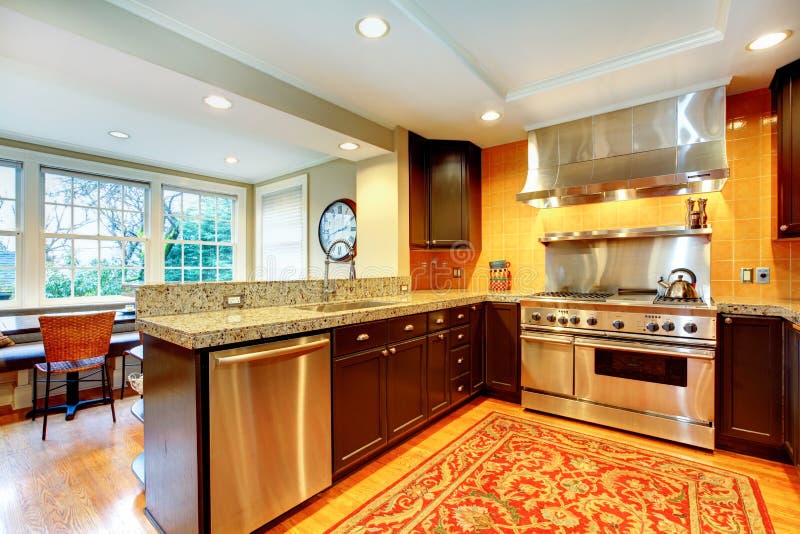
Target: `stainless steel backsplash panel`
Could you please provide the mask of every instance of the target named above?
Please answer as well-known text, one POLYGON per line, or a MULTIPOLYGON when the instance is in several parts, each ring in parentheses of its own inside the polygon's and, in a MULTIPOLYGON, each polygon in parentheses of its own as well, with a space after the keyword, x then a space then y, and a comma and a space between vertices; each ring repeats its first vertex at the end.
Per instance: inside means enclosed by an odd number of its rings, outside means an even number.
POLYGON ((545 249, 545 283, 547 291, 567 290, 586 292, 594 289, 643 288, 658 289, 656 282, 660 276, 666 277, 672 269, 683 267, 692 270, 697 276, 697 290, 703 298, 710 298, 710 241, 708 236, 678 236, 551 242, 545 249))

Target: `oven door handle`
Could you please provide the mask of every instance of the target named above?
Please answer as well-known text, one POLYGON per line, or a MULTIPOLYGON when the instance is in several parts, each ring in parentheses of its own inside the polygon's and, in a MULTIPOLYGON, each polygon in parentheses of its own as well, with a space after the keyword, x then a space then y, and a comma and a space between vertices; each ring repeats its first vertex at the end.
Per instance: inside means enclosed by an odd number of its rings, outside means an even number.
POLYGON ((541 342, 554 344, 573 345, 573 338, 566 336, 557 336, 537 335, 526 333, 519 336, 524 341, 537 342, 541 342))
POLYGON ((597 349, 606 349, 676 357, 715 360, 715 352, 712 350, 706 350, 689 347, 678 347, 669 345, 606 341, 600 341, 584 338, 576 338, 575 343, 575 347, 583 347, 597 349))

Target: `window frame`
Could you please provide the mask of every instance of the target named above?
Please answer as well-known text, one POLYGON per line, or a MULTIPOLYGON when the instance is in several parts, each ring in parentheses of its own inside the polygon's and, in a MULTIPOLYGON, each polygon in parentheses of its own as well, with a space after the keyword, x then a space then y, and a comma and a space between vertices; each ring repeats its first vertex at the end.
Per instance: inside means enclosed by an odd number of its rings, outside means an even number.
POLYGON ((15 246, 16 248, 14 272, 15 270, 15 278, 14 299, 0 300, 0 308, 10 308, 17 307, 21 301, 20 297, 23 285, 22 281, 21 258, 23 254, 22 210, 22 206, 20 201, 22 196, 22 179, 24 171, 24 163, 16 159, 5 158, 0 155, 0 166, 16 169, 15 174, 15 231, 0 230, 0 236, 11 236, 15 237, 15 246))
POLYGON ((267 278, 263 261, 263 207, 262 200, 265 194, 301 186, 301 201, 303 213, 301 217, 302 225, 301 234, 302 238, 301 251, 303 264, 297 278, 291 280, 308 280, 309 268, 308 229, 309 198, 308 191, 308 173, 298 175, 266 183, 255 188, 254 201, 255 206, 254 213, 254 231, 255 239, 254 280, 276 280, 267 278))
MULTIPOLYGON (((145 262, 143 268, 145 283, 148 283, 148 263, 147 244, 150 240, 151 232, 151 184, 145 181, 123 178, 96 173, 90 173, 59 167, 39 165, 40 183, 41 212, 40 227, 41 247, 40 254, 43 268, 40 273, 42 294, 41 301, 45 304, 57 305, 83 303, 116 301, 124 297, 124 288, 121 295, 108 295, 76 296, 48 298, 46 294, 47 273, 46 254, 46 243, 48 239, 67 239, 74 240, 137 242, 141 243, 145 262), (143 224, 144 238, 128 238, 121 236, 88 235, 71 233, 49 233, 45 227, 46 201, 45 194, 46 190, 45 183, 48 170, 57 175, 94 181, 100 183, 115 183, 123 186, 127 185, 144 188, 144 199, 143 224)), ((74 288, 75 273, 79 270, 91 270, 76 267, 74 261, 69 268, 73 274, 72 283, 74 288)), ((75 204, 73 200, 69 205, 72 210, 71 219, 74 223, 75 204)), ((126 265, 121 265, 123 280, 124 285, 126 265)), ((100 268, 98 264, 98 290, 100 283, 100 268)), ((115 211, 125 212, 124 208, 115 211)), ((98 204, 97 211, 101 210, 98 204)))
MULTIPOLYGON (((188 244, 200 246, 212 244, 217 247, 217 254, 220 246, 230 246, 232 250, 232 266, 233 276, 232 280, 236 280, 235 276, 237 265, 237 251, 239 247, 235 238, 237 226, 240 224, 237 211, 238 203, 236 196, 215 191, 211 191, 194 188, 172 186, 165 184, 161 188, 161 193, 159 200, 162 213, 159 223, 159 233, 164 243, 172 242, 184 246, 188 244), (231 212, 231 241, 211 241, 176 239, 165 239, 164 234, 164 191, 169 191, 221 198, 229 198, 233 204, 231 212)), ((196 268, 200 271, 200 279, 196 281, 164 281, 164 283, 177 284, 198 283, 203 282, 202 277, 203 268, 202 263, 196 268)), ((162 253, 160 259, 163 267, 162 273, 166 279, 166 258, 162 253)), ((202 213, 198 210, 198 219, 203 220, 202 213)), ((187 268, 182 263, 180 268, 183 272, 187 268)), ((217 256, 217 276, 220 269, 217 256)), ((214 221, 218 223, 219 219, 215 216, 214 221)))

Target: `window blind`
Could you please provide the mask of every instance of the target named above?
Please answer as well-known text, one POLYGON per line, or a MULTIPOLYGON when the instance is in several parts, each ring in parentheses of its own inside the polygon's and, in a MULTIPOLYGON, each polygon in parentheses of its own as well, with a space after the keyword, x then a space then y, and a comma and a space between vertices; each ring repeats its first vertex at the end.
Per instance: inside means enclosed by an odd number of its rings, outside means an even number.
POLYGON ((281 280, 304 279, 306 274, 305 209, 303 202, 303 189, 300 184, 282 189, 265 193, 261 196, 262 220, 262 278, 269 280, 281 280))

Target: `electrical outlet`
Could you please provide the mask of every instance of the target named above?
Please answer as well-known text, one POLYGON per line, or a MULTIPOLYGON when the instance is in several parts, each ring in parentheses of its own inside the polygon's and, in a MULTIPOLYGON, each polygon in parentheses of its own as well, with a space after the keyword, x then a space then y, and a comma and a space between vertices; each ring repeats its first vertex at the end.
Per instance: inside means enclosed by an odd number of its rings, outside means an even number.
POLYGON ((240 294, 238 295, 226 295, 223 300, 223 308, 237 307, 239 308, 243 307, 244 303, 244 296, 240 294))
POLYGON ((765 267, 757 267, 755 271, 756 275, 755 281, 759 284, 770 284, 770 269, 765 267))
POLYGON ((740 283, 753 283, 753 268, 740 268, 740 283))
POLYGON ((405 292, 408 291, 408 284, 401 284, 400 286, 400 290, 401 292, 405 292))

